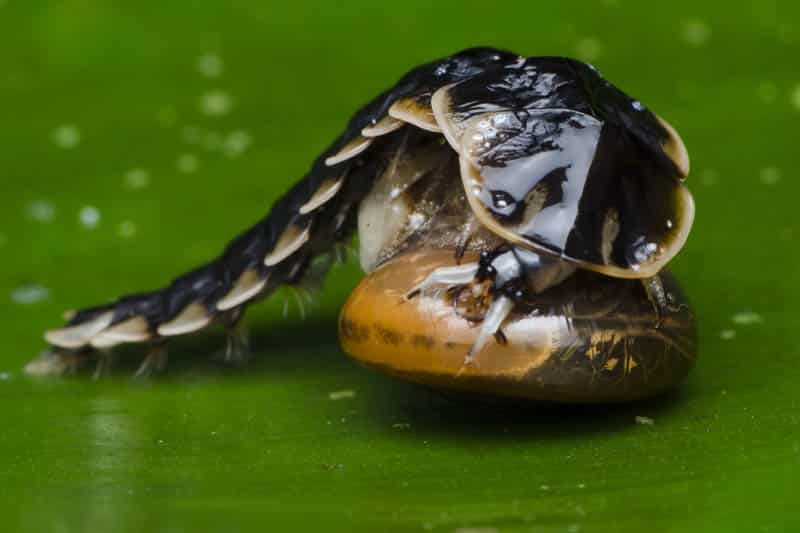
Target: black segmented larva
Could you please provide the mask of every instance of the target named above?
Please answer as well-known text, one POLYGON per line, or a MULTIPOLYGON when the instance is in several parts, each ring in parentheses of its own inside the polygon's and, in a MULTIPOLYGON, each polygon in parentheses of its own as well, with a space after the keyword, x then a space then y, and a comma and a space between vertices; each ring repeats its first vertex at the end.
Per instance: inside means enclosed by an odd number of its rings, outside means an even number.
MULTIPOLYGON (((281 286, 301 283, 312 259, 351 237, 356 227, 359 206, 407 137, 399 132, 409 128, 437 134, 445 151, 449 142, 460 157, 467 200, 483 225, 509 243, 560 257, 579 266, 622 277, 644 277, 644 271, 657 272, 660 264, 647 247, 654 241, 665 246, 665 262, 680 248, 691 221, 689 205, 678 181, 689 169, 681 140, 667 124, 607 83, 589 65, 562 58, 526 58, 494 48, 473 48, 415 68, 355 114, 340 137, 316 159, 310 171, 274 204, 266 217, 232 241, 218 258, 175 279, 166 288, 122 298, 113 303, 75 312, 63 328, 47 332, 45 337, 56 353, 83 354, 125 343, 149 342, 159 346, 160 340, 197 331, 217 322, 235 328, 248 304, 281 286), (523 208, 531 198, 514 198, 513 187, 490 193, 496 204, 483 204, 481 168, 508 168, 510 162, 551 152, 562 159, 583 152, 588 143, 598 151, 592 167, 617 170, 644 169, 649 174, 666 177, 661 186, 627 185, 605 175, 595 179, 581 176, 587 190, 596 185, 612 189, 626 187, 646 197, 651 189, 667 198, 667 205, 654 216, 671 218, 669 231, 641 212, 628 215, 632 205, 600 192, 592 192, 591 201, 604 207, 596 214, 614 223, 597 235, 586 230, 598 223, 583 205, 586 195, 574 209, 577 214, 560 243, 545 233, 525 233, 523 222, 537 214, 523 208), (633 153, 632 163, 622 168, 615 157, 620 149, 633 153), (484 144, 472 146, 461 139, 465 132, 484 144)), ((579 168, 579 158, 550 172, 541 183, 554 179, 570 184, 569 168, 579 168)), ((567 185, 558 198, 551 185, 541 196, 538 212, 544 213, 550 202, 564 201, 567 185)), ((30 365, 31 372, 43 370, 30 365)))
POLYGON ((71 350, 90 348, 106 348, 120 343, 155 341, 160 338, 189 333, 199 330, 218 320, 235 322, 248 302, 284 284, 300 283, 306 263, 311 257, 350 237, 354 229, 356 206, 369 189, 381 166, 380 157, 366 158, 363 153, 368 148, 377 153, 389 143, 379 138, 402 127, 406 121, 389 115, 392 106, 406 98, 429 99, 434 89, 470 76, 502 61, 513 60, 518 56, 492 49, 473 49, 417 68, 410 72, 392 89, 376 98, 357 113, 342 134, 315 162, 310 172, 274 204, 266 217, 230 243, 221 256, 211 262, 177 278, 164 289, 124 297, 111 304, 85 309, 74 313, 64 328, 47 332, 46 339, 53 347, 71 350))

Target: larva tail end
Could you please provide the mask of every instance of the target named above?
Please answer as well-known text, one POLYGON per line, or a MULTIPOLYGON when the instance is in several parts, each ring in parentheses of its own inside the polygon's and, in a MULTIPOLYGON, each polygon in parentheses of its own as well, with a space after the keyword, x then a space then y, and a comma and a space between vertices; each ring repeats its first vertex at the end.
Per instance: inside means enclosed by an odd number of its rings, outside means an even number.
POLYGON ((61 350, 57 348, 52 348, 42 352, 34 359, 25 365, 24 372, 29 375, 36 377, 61 376, 75 373, 87 364, 89 358, 86 352, 76 351, 61 350))

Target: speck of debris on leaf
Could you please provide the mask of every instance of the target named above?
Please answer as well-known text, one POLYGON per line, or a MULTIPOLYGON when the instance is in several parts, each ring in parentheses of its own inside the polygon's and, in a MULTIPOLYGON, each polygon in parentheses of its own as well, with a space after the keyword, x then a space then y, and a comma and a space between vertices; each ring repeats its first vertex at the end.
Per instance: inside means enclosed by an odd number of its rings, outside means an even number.
POLYGON ((766 167, 761 170, 759 176, 761 182, 766 185, 775 185, 780 181, 782 177, 782 173, 779 168, 770 166, 771 167, 766 167))
POLYGON ((12 378, 11 373, 7 372, 0 372, 0 381, 8 381, 12 378))
POLYGON ((55 145, 64 149, 71 149, 76 147, 80 144, 81 138, 80 130, 75 125, 63 125, 55 128, 52 133, 52 139, 55 145))
POLYGON ((762 317, 758 314, 754 312, 750 311, 740 312, 733 315, 731 319, 734 324, 741 325, 751 325, 760 323, 763 321, 762 317))
POLYGON ((709 40, 711 36, 711 30, 707 23, 702 20, 695 19, 687 21, 684 25, 683 32, 684 41, 693 46, 700 46, 706 44, 709 40))
POLYGON ((43 200, 37 200, 30 204, 27 209, 28 215, 33 219, 39 222, 46 223, 52 222, 55 217, 55 207, 49 201, 43 200))
POLYGON ((201 97, 200 104, 200 108, 201 112, 209 116, 223 116, 228 114, 232 110, 233 104, 233 99, 228 93, 220 89, 216 89, 207 92, 201 97))
POLYGON ((720 338, 723 340, 731 340, 735 338, 736 336, 736 331, 731 329, 725 329, 720 331, 720 338))
POLYGON ((164 126, 169 127, 173 126, 177 121, 178 117, 177 112, 173 107, 167 107, 159 110, 157 117, 159 123, 164 126))
POLYGON ((25 284, 14 289, 11 293, 11 298, 14 303, 25 305, 30 305, 38 303, 48 299, 50 292, 46 287, 36 284, 25 284))
POLYGON ((125 174, 125 183, 128 188, 133 189, 141 189, 147 186, 150 182, 150 175, 146 170, 139 168, 133 168, 125 174))
POLYGON ((224 69, 224 64, 222 59, 217 53, 208 53, 197 58, 196 67, 199 73, 206 77, 215 78, 221 75, 224 69))
POLYGON ((202 140, 202 132, 200 128, 196 126, 191 125, 187 125, 182 128, 181 132, 181 136, 183 141, 188 144, 199 144, 202 140))
POLYGON ((356 392, 349 389, 344 390, 336 391, 329 393, 329 399, 336 401, 346 399, 351 399, 356 397, 356 392))
POLYGON ((703 171, 700 177, 700 182, 705 186, 711 186, 716 185, 719 181, 719 174, 716 170, 708 169, 703 171))
POLYGON ((222 148, 224 140, 222 134, 212 131, 205 133, 203 141, 203 145, 207 150, 212 151, 216 151, 222 148))
POLYGON ((198 160, 196 156, 192 154, 187 153, 179 156, 177 160, 176 165, 179 171, 183 173, 192 173, 196 171, 199 165, 198 160))
POLYGON ((137 226, 133 221, 127 220, 120 223, 117 228, 119 236, 123 238, 129 238, 134 237, 137 231, 137 226))
POLYGON ((101 215, 99 211, 96 207, 92 206, 84 206, 79 212, 79 220, 82 226, 88 229, 93 229, 97 227, 100 221, 101 215))
POLYGON ((764 81, 759 84, 758 89, 758 93, 761 100, 765 103, 772 103, 777 99, 778 95, 778 89, 775 83, 768 81, 764 81))
POLYGON ((800 111, 800 83, 794 87, 794 88, 791 94, 791 102, 793 106, 796 110, 800 111))
POLYGON ((405 430, 410 429, 411 425, 408 423, 394 423, 396 424, 392 424, 392 428, 396 429, 405 430))
POLYGON ((599 58, 602 53, 602 44, 596 39, 591 37, 587 37, 579 40, 575 49, 577 57, 584 61, 593 61, 599 58))
POLYGON ((230 133, 225 139, 223 143, 223 147, 225 154, 229 157, 233 158, 237 157, 246 151, 252 145, 252 138, 250 134, 243 130, 237 130, 230 133))
POLYGON ((655 423, 654 419, 644 416, 636 416, 635 418, 635 422, 640 425, 654 425, 655 423))

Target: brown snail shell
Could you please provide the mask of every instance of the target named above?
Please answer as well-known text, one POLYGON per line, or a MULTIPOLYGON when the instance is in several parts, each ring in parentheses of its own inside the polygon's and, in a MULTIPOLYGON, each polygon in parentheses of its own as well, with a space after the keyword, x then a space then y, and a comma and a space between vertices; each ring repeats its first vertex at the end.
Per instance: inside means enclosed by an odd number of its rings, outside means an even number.
POLYGON ((462 314, 450 291, 438 291, 407 300, 406 293, 435 268, 457 263, 452 249, 423 249, 401 254, 366 277, 353 291, 343 309, 338 326, 343 350, 361 363, 397 377, 438 388, 486 395, 565 403, 593 403, 629 401, 657 395, 681 383, 696 361, 696 331, 693 313, 673 277, 665 272, 660 273, 670 306, 658 313, 639 280, 613 278, 582 270, 564 282, 528 299, 507 319, 497 340, 486 345, 471 364, 465 364, 465 356, 477 337, 480 323, 462 314))

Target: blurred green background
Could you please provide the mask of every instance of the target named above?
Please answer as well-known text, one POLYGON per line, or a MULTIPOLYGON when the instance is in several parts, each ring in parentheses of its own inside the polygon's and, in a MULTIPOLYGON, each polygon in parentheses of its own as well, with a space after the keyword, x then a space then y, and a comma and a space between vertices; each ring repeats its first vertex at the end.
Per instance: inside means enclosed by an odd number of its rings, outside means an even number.
MULTIPOLYGON (((431 1, 325 3, 233 1, 0 0, 0 341, 0 514, 5 531, 499 531, 785 531, 800 527, 797 499, 800 451, 798 395, 798 240, 797 124, 800 117, 800 10, 795 2, 507 2, 431 1), (336 269, 310 318, 301 322, 295 305, 284 320, 280 296, 249 312, 257 360, 245 371, 225 370, 206 360, 223 342, 220 332, 174 343, 168 376, 142 383, 130 379, 130 368, 100 382, 79 378, 32 381, 20 369, 44 347, 40 332, 59 324, 62 310, 161 285, 174 275, 214 256, 230 237, 259 218, 339 131, 354 109, 420 62, 480 43, 509 48, 527 55, 568 55, 591 61, 610 79, 674 123, 691 149, 693 169, 688 182, 697 199, 696 227, 674 267, 697 308, 701 332, 701 362, 677 395, 627 407, 510 412, 455 402, 360 368, 341 354, 336 339, 335 314, 359 274, 354 264, 336 269), (655 424, 636 424, 636 416, 650 417, 655 424)), ((122 353, 135 367, 137 350, 122 353)))

